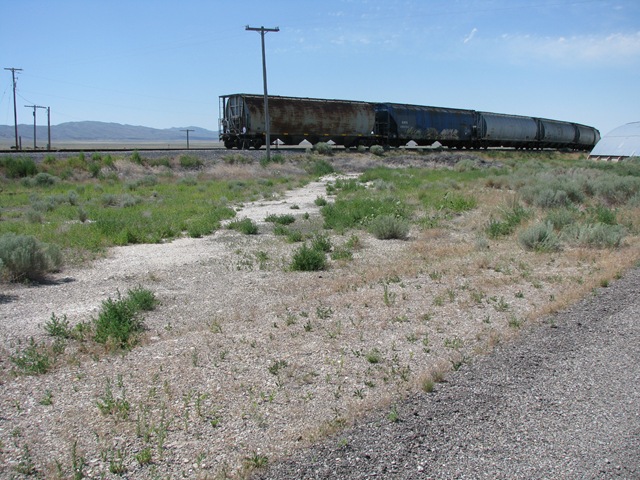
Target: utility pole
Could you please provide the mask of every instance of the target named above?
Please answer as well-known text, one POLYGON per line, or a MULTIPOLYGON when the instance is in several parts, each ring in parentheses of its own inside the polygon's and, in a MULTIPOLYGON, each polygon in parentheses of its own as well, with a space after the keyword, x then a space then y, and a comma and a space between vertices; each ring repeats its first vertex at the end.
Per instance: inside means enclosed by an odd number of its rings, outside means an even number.
POLYGON ((47 119, 48 135, 48 139, 47 150, 51 150, 51 133, 50 114, 50 107, 46 107, 47 109, 47 119))
POLYGON ((33 105, 25 105, 26 108, 33 108, 34 126, 34 150, 38 149, 37 148, 36 141, 36 109, 40 108, 43 109, 48 108, 48 107, 33 105))
POLYGON ((14 118, 15 140, 15 147, 16 151, 19 150, 18 137, 17 111, 16 104, 16 77, 15 75, 16 71, 22 71, 22 68, 4 68, 12 72, 13 88, 13 94, 14 114, 14 118))
POLYGON ((187 150, 189 150, 189 132, 193 132, 195 130, 191 129, 185 129, 180 131, 186 132, 187 138, 187 150))
POLYGON ((262 26, 258 28, 247 25, 245 29, 248 31, 255 31, 261 34, 262 55, 263 73, 264 95, 265 123, 266 135, 266 140, 267 162, 270 162, 270 119, 268 109, 267 73, 266 65, 265 46, 265 33, 270 32, 279 32, 279 27, 271 28, 266 28, 262 26))
POLYGON ((36 150, 36 110, 37 106, 35 105, 25 105, 26 108, 33 108, 33 117, 34 121, 33 125, 34 125, 33 129, 34 137, 34 150, 36 150))

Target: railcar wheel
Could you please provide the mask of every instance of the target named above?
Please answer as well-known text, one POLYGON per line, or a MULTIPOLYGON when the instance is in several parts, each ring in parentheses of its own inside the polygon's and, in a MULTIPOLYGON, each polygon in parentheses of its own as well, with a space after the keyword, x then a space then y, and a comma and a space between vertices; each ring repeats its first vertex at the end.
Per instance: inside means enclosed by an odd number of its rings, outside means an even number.
POLYGON ((254 141, 253 139, 252 145, 254 149, 258 150, 261 148, 263 143, 261 139, 255 139, 254 141))

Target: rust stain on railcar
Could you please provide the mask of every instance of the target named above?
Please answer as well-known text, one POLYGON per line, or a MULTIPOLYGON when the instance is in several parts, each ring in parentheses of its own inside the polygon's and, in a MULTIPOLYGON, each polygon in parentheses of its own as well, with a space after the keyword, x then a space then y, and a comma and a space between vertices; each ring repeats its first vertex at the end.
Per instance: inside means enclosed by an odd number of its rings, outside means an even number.
MULTIPOLYGON (((355 102, 332 100, 298 99, 290 98, 269 97, 269 110, 272 135, 304 136, 308 131, 324 136, 341 136, 370 135, 375 123, 375 113, 370 104, 363 102, 355 102)), ((251 130, 256 133, 263 132, 265 128, 264 121, 264 106, 262 97, 248 97, 244 98, 250 111, 251 123, 251 130)))

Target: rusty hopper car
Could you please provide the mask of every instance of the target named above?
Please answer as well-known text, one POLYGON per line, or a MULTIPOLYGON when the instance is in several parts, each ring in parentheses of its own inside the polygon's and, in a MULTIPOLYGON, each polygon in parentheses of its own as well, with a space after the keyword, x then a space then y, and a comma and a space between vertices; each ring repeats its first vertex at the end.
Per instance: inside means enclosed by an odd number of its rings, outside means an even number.
MULTIPOLYGON (((365 102, 306 98, 269 96, 270 135, 273 142, 278 140, 287 145, 296 145, 306 139, 313 144, 323 141, 332 141, 336 144, 350 146, 373 143, 375 118, 373 104, 365 102)), ((266 136, 263 95, 234 94, 220 97, 220 139, 227 148, 260 148, 265 142, 266 136)))

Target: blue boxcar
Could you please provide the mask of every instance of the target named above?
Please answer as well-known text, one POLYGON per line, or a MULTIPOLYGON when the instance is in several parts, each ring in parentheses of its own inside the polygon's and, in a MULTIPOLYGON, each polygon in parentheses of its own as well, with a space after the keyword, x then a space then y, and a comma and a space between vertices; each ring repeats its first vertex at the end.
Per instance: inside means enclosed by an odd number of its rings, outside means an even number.
POLYGON ((375 105, 376 115, 376 133, 384 137, 388 137, 389 144, 395 146, 404 145, 413 139, 418 145, 430 145, 437 141, 445 146, 470 146, 474 138, 475 114, 474 110, 469 110, 386 103, 375 105))

